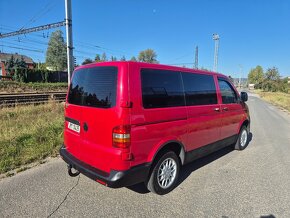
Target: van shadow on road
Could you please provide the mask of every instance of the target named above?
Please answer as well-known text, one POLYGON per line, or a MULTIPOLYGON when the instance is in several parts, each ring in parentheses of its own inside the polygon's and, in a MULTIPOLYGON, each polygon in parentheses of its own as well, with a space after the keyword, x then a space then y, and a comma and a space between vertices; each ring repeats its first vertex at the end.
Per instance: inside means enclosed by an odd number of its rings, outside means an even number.
MULTIPOLYGON (((179 186, 187 177, 191 175, 191 173, 199 169, 228 154, 233 151, 234 151, 234 145, 232 145, 224 148, 202 158, 196 160, 182 167, 181 172, 180 170, 179 180, 177 186, 179 186)), ((143 194, 149 193, 143 182, 135 185, 128 187, 127 188, 138 193, 143 194)), ((253 135, 251 132, 249 135, 249 140, 248 145, 249 147, 251 140, 252 142, 253 135)))

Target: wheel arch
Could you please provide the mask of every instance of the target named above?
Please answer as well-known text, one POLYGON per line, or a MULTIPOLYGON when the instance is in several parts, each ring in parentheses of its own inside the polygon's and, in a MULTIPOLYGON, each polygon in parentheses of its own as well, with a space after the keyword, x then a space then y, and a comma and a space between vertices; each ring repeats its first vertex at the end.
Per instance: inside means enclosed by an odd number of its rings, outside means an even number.
POLYGON ((182 166, 184 164, 185 156, 185 152, 184 145, 180 142, 175 140, 171 140, 161 144, 155 152, 151 155, 150 162, 154 162, 160 158, 160 157, 166 150, 175 152, 179 158, 182 166))
POLYGON ((250 122, 247 118, 246 120, 244 120, 240 126, 239 130, 240 132, 240 129, 243 127, 241 126, 246 126, 249 133, 250 131, 250 122))
POLYGON ((241 121, 239 126, 237 130, 237 134, 239 134, 242 127, 245 126, 246 126, 246 127, 249 133, 250 131, 250 120, 247 118, 245 119, 242 121, 241 121))

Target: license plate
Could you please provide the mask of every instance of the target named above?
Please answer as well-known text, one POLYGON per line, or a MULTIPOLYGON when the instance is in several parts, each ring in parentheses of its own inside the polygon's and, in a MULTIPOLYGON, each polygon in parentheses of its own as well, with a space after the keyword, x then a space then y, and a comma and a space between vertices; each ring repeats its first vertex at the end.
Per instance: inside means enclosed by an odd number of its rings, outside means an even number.
POLYGON ((78 133, 80 133, 80 126, 76 124, 69 122, 68 123, 68 128, 78 133))

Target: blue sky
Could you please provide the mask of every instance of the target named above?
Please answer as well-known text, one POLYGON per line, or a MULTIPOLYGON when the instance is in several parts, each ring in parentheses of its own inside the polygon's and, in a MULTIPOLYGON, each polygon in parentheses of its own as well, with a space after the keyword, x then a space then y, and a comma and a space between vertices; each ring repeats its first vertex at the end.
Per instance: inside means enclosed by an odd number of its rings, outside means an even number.
MULTIPOLYGON (((213 69, 214 43, 211 35, 217 32, 220 36, 220 43, 218 71, 227 75, 239 77, 241 69, 245 78, 251 68, 259 64, 265 69, 275 65, 283 76, 290 75, 290 1, 284 0, 215 0, 174 0, 125 0, 121 1, 111 0, 72 0, 74 54, 77 58, 77 62, 81 63, 85 58, 94 58, 95 54, 106 52, 108 57, 113 55, 119 58, 123 55, 129 60, 133 55, 138 56, 139 51, 149 48, 156 50, 158 61, 163 64, 173 64, 194 63, 194 47, 199 46, 199 67, 213 69)), ((23 27, 26 28, 61 21, 65 18, 64 0, 0 0, 0 33, 6 33, 23 27)), ((0 50, 6 52, 16 52, 31 56, 36 62, 45 60, 45 53, 49 35, 56 29, 52 29, 47 31, 30 34, 23 36, 0 39, 0 50), (31 49, 36 51, 22 50, 31 49)), ((190 68, 193 64, 185 64, 190 68)), ((65 32, 65 28, 61 28, 65 32)))

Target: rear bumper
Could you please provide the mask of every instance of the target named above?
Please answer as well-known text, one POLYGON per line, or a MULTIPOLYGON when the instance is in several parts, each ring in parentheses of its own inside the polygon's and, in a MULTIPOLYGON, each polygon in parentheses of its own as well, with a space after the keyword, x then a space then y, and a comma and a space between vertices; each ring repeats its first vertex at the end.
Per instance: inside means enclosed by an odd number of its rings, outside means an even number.
POLYGON ((113 170, 109 173, 104 172, 85 163, 79 160, 69 153, 63 145, 60 150, 60 154, 63 160, 70 166, 86 176, 94 180, 99 180, 107 186, 112 188, 116 188, 130 186, 145 181, 148 177, 149 172, 151 164, 149 163, 143 164, 133 167, 128 170, 124 171, 117 171, 113 170))

